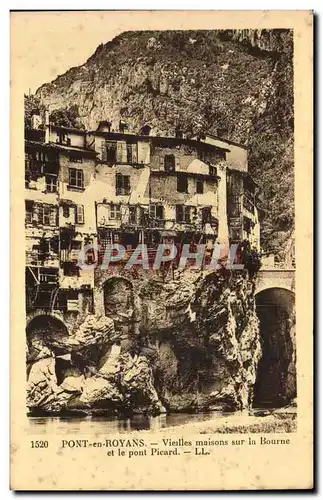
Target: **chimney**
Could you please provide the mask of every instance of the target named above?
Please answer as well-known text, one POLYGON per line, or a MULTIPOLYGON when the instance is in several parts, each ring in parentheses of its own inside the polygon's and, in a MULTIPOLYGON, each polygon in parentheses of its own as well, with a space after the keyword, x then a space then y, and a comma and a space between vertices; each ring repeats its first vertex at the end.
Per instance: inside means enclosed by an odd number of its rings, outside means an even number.
POLYGON ((49 116, 50 116, 48 107, 47 109, 46 107, 42 115, 42 122, 45 133, 45 143, 48 143, 50 138, 50 120, 49 116))
POLYGON ((31 128, 37 130, 39 129, 42 123, 42 121, 40 115, 37 113, 33 113, 31 117, 31 128))
POLYGON ((182 129, 178 127, 175 130, 175 137, 179 139, 183 139, 184 137, 184 133, 182 129))
POLYGON ((44 114, 44 124, 45 126, 49 126, 50 122, 49 124, 49 111, 46 107, 44 114))

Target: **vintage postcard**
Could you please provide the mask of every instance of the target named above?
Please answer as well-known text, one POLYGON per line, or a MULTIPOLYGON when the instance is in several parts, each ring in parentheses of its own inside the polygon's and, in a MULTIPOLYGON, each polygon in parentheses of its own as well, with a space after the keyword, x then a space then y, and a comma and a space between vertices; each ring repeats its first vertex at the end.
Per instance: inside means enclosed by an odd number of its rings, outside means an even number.
POLYGON ((312 290, 313 124, 313 13, 304 11, 12 11, 11 18, 11 472, 10 487, 15 490, 212 490, 313 489, 313 302, 312 290))

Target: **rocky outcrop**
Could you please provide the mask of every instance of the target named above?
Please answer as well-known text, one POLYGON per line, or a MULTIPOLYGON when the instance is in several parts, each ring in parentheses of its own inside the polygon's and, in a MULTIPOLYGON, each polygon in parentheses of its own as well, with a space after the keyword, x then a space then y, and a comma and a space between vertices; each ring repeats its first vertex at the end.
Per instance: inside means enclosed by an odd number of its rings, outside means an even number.
POLYGON ((30 411, 36 413, 43 412, 53 414, 59 414, 73 411, 78 412, 92 413, 96 410, 105 410, 107 414, 137 412, 159 413, 164 410, 153 383, 152 370, 146 358, 141 356, 133 357, 127 353, 121 356, 117 367, 109 372, 102 370, 80 375, 67 376, 59 386, 55 372, 55 357, 45 358, 34 363, 29 373, 27 395, 27 404, 30 411))
POLYGON ((66 338, 53 334, 46 336, 29 332, 27 361, 28 367, 28 407, 32 413, 46 412, 54 414, 72 411, 90 413, 101 411, 110 414, 127 414, 136 412, 155 413, 166 411, 198 411, 204 409, 236 410, 251 407, 258 360, 261 354, 257 316, 255 312, 254 285, 246 271, 222 271, 205 273, 191 271, 170 282, 159 281, 154 277, 136 282, 136 299, 141 315, 137 334, 129 330, 130 341, 124 339, 125 331, 118 332, 110 318, 89 316, 77 330, 66 338))
MULTIPOLYGON (((178 326, 165 332, 159 349, 161 353, 157 370, 158 376, 163 381, 161 385, 164 392, 164 399, 171 409, 178 410, 215 408, 224 409, 240 409, 249 407, 252 403, 253 387, 255 380, 258 361, 261 353, 257 318, 254 304, 253 285, 243 273, 213 273, 195 282, 194 291, 188 304, 184 302, 185 310, 184 316, 178 313, 177 322, 178 326)), ((181 293, 181 286, 177 286, 176 297, 181 293)))

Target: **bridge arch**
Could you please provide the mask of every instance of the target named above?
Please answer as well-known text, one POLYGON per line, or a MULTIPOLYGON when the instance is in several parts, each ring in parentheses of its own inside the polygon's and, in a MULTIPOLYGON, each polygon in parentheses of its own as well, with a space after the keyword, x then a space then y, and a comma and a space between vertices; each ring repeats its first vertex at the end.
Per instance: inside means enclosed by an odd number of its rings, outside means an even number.
POLYGON ((47 314, 39 314, 34 316, 33 316, 27 324, 26 330, 28 354, 32 359, 36 357, 44 350, 44 352, 49 351, 57 355, 65 353, 64 345, 69 335, 68 329, 64 322, 60 318, 55 315, 47 314))
POLYGON ((257 275, 255 292, 256 294, 261 292, 264 290, 272 288, 281 288, 290 291, 295 291, 295 269, 282 269, 278 268, 268 269, 265 268, 258 271, 257 275))
POLYGON ((263 289, 256 294, 256 309, 260 324, 260 335, 262 347, 262 356, 259 362, 258 367, 256 381, 254 388, 254 407, 277 407, 285 405, 291 402, 296 396, 296 355, 295 332, 295 314, 294 309, 295 295, 293 291, 286 288, 272 286, 268 288, 263 289))
POLYGON ((35 335, 43 337, 51 337, 54 335, 64 336, 68 336, 68 328, 60 317, 54 314, 39 313, 28 320, 26 328, 27 338, 31 335, 35 335))

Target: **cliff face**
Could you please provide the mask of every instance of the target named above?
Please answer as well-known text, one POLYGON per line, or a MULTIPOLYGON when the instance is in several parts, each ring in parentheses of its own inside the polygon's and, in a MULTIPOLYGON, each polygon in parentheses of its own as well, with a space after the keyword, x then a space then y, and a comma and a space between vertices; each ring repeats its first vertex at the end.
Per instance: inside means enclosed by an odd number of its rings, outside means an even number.
POLYGON ((293 228, 293 106, 292 34, 287 30, 214 30, 201 31, 125 32, 105 45, 101 44, 84 65, 74 68, 38 89, 37 95, 50 109, 69 108, 78 109, 78 122, 89 129, 95 129, 100 120, 125 120, 133 130, 138 131, 146 122, 152 126, 152 133, 166 135, 173 133, 176 125, 188 132, 207 131, 224 136, 248 145, 250 170, 264 192, 262 241, 264 250, 275 252, 278 260, 284 260, 291 247, 293 228))
POLYGON ((195 273, 166 284, 150 279, 143 281, 136 293, 136 307, 141 310, 139 329, 130 327, 125 314, 119 313, 119 321, 103 316, 99 317, 89 316, 72 334, 33 332, 29 334, 27 359, 28 373, 28 391, 27 404, 31 412, 65 413, 72 410, 90 413, 103 411, 112 414, 124 414, 141 411, 155 413, 170 411, 196 411, 206 409, 236 410, 251 407, 257 367, 261 352, 258 325, 254 304, 253 285, 245 273, 234 273, 218 272, 203 278, 195 273))

